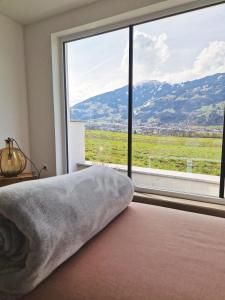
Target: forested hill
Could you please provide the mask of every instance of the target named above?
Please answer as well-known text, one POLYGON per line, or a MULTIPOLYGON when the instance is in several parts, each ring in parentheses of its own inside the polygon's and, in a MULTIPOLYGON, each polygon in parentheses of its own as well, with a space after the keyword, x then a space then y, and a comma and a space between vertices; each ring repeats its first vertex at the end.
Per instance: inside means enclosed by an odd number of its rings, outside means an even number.
MULTIPOLYGON (((140 124, 184 124, 205 126, 218 125, 222 125, 223 119, 223 109, 225 101, 225 73, 208 76, 195 80, 177 84, 170 84, 165 82, 153 81, 148 81, 135 85, 133 90, 134 96, 133 104, 134 108, 134 120, 140 124)), ((120 122, 122 123, 127 121, 127 98, 128 87, 125 86, 118 89, 92 97, 71 107, 71 118, 74 120, 88 120, 106 122, 120 122)))

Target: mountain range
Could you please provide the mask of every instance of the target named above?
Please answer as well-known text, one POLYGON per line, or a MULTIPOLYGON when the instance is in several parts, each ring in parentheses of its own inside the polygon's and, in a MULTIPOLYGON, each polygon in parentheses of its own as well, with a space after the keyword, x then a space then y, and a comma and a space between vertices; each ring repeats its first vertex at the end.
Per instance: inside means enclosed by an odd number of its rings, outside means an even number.
MULTIPOLYGON (((147 81, 135 85, 133 89, 133 100, 134 124, 139 124, 165 126, 165 125, 184 126, 188 125, 192 126, 218 126, 223 124, 223 118, 225 98, 225 73, 220 73, 191 81, 181 83, 171 84, 166 82, 154 81, 147 81)), ((70 108, 71 120, 77 120, 105 123, 120 123, 122 124, 127 122, 128 100, 128 85, 115 90, 92 97, 81 102, 75 105, 70 108)))

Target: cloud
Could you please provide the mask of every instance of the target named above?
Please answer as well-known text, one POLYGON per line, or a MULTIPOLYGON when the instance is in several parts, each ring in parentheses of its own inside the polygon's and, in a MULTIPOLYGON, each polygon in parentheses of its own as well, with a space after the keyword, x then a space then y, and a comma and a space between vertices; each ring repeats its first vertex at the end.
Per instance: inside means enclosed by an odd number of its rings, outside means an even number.
MULTIPOLYGON (((79 85, 74 84, 71 82, 69 82, 69 92, 70 106, 71 106, 77 102, 79 102, 79 99, 83 100, 82 101, 96 94, 96 84, 92 83, 89 83, 84 81, 83 83, 79 83, 79 85)), ((72 79, 72 74, 71 77, 72 79)))
POLYGON ((198 79, 206 76, 211 75, 218 73, 225 73, 225 41, 213 41, 200 52, 195 59, 191 68, 184 70, 185 71, 171 73, 163 74, 156 79, 166 81, 173 83, 182 82, 190 80, 198 79))
MULTIPOLYGON (((174 49, 170 49, 167 43, 168 36, 164 33, 157 36, 148 34, 136 30, 134 37, 134 81, 135 83, 146 80, 154 80, 165 81, 171 83, 179 83, 200 78, 217 73, 225 73, 225 41, 213 41, 200 51, 196 57, 192 57, 193 60, 189 67, 184 70, 181 69, 182 65, 176 64, 176 57, 173 57, 174 49)), ((111 74, 102 74, 100 69, 112 59, 110 58, 94 66, 84 74, 79 74, 79 78, 74 78, 72 71, 69 75, 69 93, 71 105, 84 100, 94 95, 100 94, 109 91, 127 84, 128 59, 129 53, 128 44, 124 51, 119 71, 111 74)), ((184 55, 181 50, 180 55, 184 55)), ((176 55, 178 55, 176 50, 176 55)))
MULTIPOLYGON (((160 72, 161 65, 166 63, 170 56, 169 49, 166 43, 167 37, 165 33, 160 34, 159 36, 155 36, 151 35, 138 31, 136 31, 134 35, 134 71, 135 81, 140 81, 145 79, 148 77, 151 69, 151 75, 155 75, 160 72)), ((121 68, 122 70, 127 71, 128 67, 129 53, 129 49, 128 44, 124 50, 124 54, 122 59, 121 68)))
MULTIPOLYGON (((117 78, 117 77, 110 81, 110 80, 106 83, 102 82, 101 77, 94 78, 96 79, 92 81, 80 81, 79 84, 74 84, 73 80, 69 81, 69 105, 71 106, 75 104, 83 101, 89 98, 118 88, 127 85, 127 75, 126 78, 117 78)), ((73 78, 71 74, 70 78, 73 78)))
POLYGON ((193 68, 197 73, 202 74, 210 74, 224 72, 225 70, 225 42, 223 41, 214 41, 210 43, 208 47, 204 48, 197 57, 194 63, 193 68))
MULTIPOLYGON (((153 80, 166 81, 172 83, 184 82, 185 81, 192 80, 217 73, 221 73, 225 72, 225 41, 213 41, 209 43, 207 47, 203 48, 193 61, 192 65, 185 70, 179 71, 180 66, 172 65, 178 70, 176 71, 169 72, 167 67, 167 63, 171 57, 171 52, 167 44, 167 36, 165 33, 155 36, 141 32, 136 32, 134 38, 134 81, 138 82, 146 80, 153 80), (165 71, 166 67, 167 71, 165 71)), ((128 65, 128 45, 125 50, 121 64, 122 69, 127 71, 128 65)))

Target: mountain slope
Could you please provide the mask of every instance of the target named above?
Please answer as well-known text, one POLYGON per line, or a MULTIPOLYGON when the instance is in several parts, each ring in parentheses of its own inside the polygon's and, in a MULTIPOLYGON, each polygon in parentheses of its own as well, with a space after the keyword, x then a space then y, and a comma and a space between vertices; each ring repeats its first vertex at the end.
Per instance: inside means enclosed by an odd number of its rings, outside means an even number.
MULTIPOLYGON (((134 120, 134 124, 162 125, 171 124, 211 126, 222 125, 223 121, 223 111, 225 100, 225 73, 208 76, 200 79, 177 84, 171 84, 164 82, 154 81, 150 81, 138 84, 134 87, 133 94, 134 120)), ((71 107, 71 119, 76 120, 110 122, 127 123, 127 110, 128 86, 124 87, 99 95, 90 98, 82 102, 71 107)))

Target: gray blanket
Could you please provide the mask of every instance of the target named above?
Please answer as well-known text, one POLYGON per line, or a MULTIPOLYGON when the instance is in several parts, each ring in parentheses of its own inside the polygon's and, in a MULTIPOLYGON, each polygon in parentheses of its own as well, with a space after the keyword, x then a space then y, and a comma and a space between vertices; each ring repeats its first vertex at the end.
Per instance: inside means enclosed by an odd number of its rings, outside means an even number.
POLYGON ((0 300, 17 299, 33 289, 67 259, 71 256, 91 238, 100 231, 121 212, 127 207, 133 196, 133 186, 129 178, 120 174, 113 169, 101 166, 95 166, 88 169, 71 174, 12 185, 0 189, 0 300))

